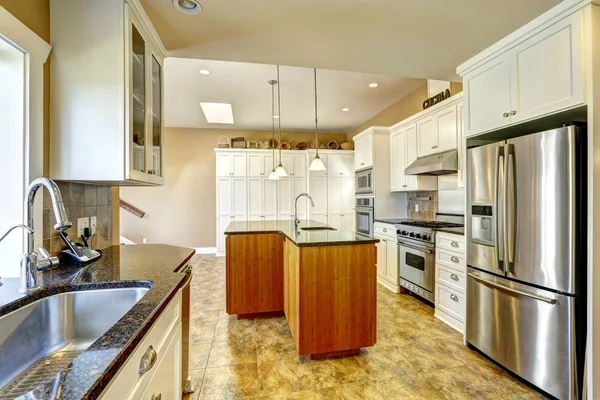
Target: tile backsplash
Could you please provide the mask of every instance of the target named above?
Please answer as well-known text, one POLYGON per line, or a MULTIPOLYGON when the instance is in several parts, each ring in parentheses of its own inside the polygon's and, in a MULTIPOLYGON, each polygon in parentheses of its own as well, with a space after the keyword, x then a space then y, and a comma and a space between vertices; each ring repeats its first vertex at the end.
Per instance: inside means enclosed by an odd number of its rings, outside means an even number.
MULTIPOLYGON (((102 249, 112 245, 112 187, 58 181, 57 183, 61 192, 68 217, 73 224, 68 233, 74 241, 82 242, 77 236, 77 218, 97 216, 97 226, 96 235, 91 238, 93 248, 102 249)), ((45 194, 44 199, 43 224, 43 246, 53 255, 59 256, 61 252, 66 246, 53 227, 56 222, 49 195, 45 194)))
POLYGON ((438 195, 437 191, 419 191, 415 192, 408 192, 407 197, 408 197, 407 208, 407 216, 409 219, 426 220, 434 220, 438 205, 438 195), (418 197, 430 197, 430 200, 411 200, 411 198, 416 198, 418 197), (419 212, 415 211, 415 206, 418 205, 419 212))

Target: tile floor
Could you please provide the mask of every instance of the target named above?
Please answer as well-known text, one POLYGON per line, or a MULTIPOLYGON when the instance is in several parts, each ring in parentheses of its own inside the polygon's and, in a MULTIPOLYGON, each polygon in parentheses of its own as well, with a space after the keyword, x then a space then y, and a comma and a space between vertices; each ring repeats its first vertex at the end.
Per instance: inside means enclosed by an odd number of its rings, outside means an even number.
POLYGON ((192 285, 192 316, 190 346, 191 377, 196 391, 190 399, 221 399, 244 398, 283 399, 544 399, 541 395, 508 374, 480 355, 464 347, 461 335, 433 317, 433 309, 409 295, 397 295, 380 286, 378 292, 378 335, 376 347, 362 349, 359 356, 315 361, 297 356, 295 346, 285 318, 239 320, 225 313, 225 259, 199 255, 193 258, 194 274, 192 285))

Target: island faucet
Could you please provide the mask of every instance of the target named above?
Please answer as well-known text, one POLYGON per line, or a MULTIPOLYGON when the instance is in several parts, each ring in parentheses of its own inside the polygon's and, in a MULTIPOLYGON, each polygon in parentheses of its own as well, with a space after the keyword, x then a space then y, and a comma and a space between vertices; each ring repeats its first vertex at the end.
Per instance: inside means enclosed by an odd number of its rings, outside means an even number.
POLYGON ((312 197, 307 193, 302 193, 298 195, 295 200, 294 213, 294 219, 295 225, 298 225, 300 221, 298 217, 297 206, 298 199, 301 197, 306 197, 308 198, 310 202, 312 207, 314 207, 314 203, 312 197))

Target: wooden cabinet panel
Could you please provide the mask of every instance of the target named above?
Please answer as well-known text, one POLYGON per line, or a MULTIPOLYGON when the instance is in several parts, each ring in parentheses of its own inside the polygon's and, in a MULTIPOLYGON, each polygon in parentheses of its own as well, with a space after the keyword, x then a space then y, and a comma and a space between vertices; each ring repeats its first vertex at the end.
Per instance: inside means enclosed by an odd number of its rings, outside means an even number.
POLYGON ((491 61, 483 67, 472 72, 464 77, 465 125, 466 136, 472 136, 482 132, 500 128, 510 123, 509 112, 511 108, 510 81, 510 64, 505 54, 491 61))
POLYGON ((437 142, 436 135, 436 122, 435 117, 432 115, 419 120, 416 124, 417 146, 417 156, 420 157, 426 156, 435 152, 435 147, 437 142))
POLYGON ((235 314, 239 315, 283 311, 283 234, 265 234, 251 235, 229 235, 226 239, 227 254, 226 263, 226 309, 228 314, 235 314))
POLYGON ((291 241, 285 239, 284 244, 284 312, 291 332, 297 348, 299 348, 299 330, 300 322, 299 318, 300 282, 299 274, 301 270, 297 267, 300 265, 300 252, 298 247, 294 245, 291 241))

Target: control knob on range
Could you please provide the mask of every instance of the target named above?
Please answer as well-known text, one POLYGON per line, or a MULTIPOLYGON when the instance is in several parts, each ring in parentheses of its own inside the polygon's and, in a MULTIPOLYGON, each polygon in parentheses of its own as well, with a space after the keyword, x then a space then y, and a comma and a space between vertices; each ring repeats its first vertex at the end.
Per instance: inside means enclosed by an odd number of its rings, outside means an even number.
POLYGON ((408 235, 408 231, 404 230, 403 229, 400 233, 401 235, 406 236, 408 235))
POLYGON ((427 240, 427 241, 431 239, 431 236, 424 234, 422 237, 423 240, 427 240))
POLYGON ((418 233, 414 236, 418 239, 422 239, 422 235, 419 233, 418 233))
POLYGON ((409 236, 411 237, 415 237, 415 233, 414 232, 410 232, 409 236))

